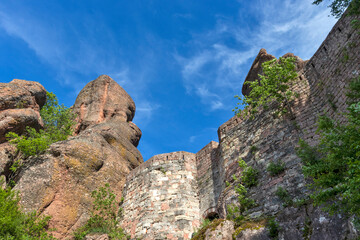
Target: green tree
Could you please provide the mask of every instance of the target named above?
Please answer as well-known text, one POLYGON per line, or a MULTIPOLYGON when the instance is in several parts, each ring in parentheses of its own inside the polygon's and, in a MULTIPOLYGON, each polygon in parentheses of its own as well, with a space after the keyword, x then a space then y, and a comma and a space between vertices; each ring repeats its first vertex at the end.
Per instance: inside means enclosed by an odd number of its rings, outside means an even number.
POLYGON ((122 228, 117 226, 118 222, 117 220, 118 212, 121 212, 122 209, 118 207, 115 201, 116 196, 110 188, 110 186, 107 182, 104 187, 101 187, 97 190, 93 191, 91 195, 93 199, 93 208, 91 212, 91 217, 85 225, 79 229, 74 233, 75 239, 79 240, 84 239, 85 236, 90 233, 105 233, 109 235, 110 239, 128 239, 122 228))
POLYGON ((298 76, 295 64, 297 58, 291 57, 284 58, 280 57, 279 60, 275 59, 265 62, 262 65, 263 74, 259 76, 259 81, 255 81, 244 83, 249 85, 251 90, 249 94, 243 97, 239 96, 235 96, 242 102, 237 103, 237 105, 244 105, 246 109, 242 110, 237 106, 233 111, 239 115, 248 115, 253 116, 258 112, 260 108, 267 108, 271 103, 276 102, 278 105, 278 109, 277 113, 285 113, 289 112, 292 116, 292 111, 290 106, 290 102, 299 95, 291 89, 292 84, 297 80, 298 76))
POLYGON ((319 144, 313 147, 308 144, 301 139, 297 153, 303 162, 303 172, 305 176, 310 177, 313 181, 310 186, 313 190, 311 197, 316 205, 322 205, 325 209, 331 213, 339 212, 350 215, 355 215, 359 220, 360 214, 360 193, 359 189, 360 183, 360 77, 350 83, 350 91, 347 95, 349 100, 348 103, 348 110, 345 114, 348 123, 342 124, 331 119, 325 116, 321 116, 318 120, 318 127, 317 131, 320 136, 319 144))
POLYGON ((9 140, 9 142, 15 145, 19 151, 23 153, 25 157, 43 153, 49 146, 51 144, 58 141, 66 140, 73 132, 73 127, 75 123, 75 117, 71 110, 63 105, 59 105, 57 98, 55 94, 47 92, 47 100, 45 104, 40 111, 40 114, 44 123, 44 128, 37 131, 33 128, 27 127, 25 134, 20 136, 12 131, 6 135, 9 140))
MULTIPOLYGON (((358 15, 360 12, 360 0, 333 0, 329 6, 331 9, 331 14, 336 17, 337 17, 338 19, 349 6, 349 12, 348 10, 349 15, 358 15)), ((324 1, 325 0, 316 0, 312 3, 318 5, 324 1)))
POLYGON ((0 239, 15 240, 36 240, 40 239, 45 240, 54 238, 46 232, 48 223, 51 217, 40 217, 34 212, 27 214, 23 213, 21 208, 19 205, 20 198, 17 193, 9 188, 4 189, 0 187, 0 239))

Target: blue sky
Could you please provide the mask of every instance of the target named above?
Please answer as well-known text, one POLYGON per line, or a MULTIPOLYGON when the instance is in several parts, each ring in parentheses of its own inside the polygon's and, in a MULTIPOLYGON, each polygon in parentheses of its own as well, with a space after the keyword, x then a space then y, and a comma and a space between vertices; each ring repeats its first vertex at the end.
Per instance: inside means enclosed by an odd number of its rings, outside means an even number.
POLYGON ((90 81, 102 74, 107 74, 115 80, 129 93, 136 103, 137 109, 134 121, 144 133, 138 147, 145 160, 156 154, 182 150, 195 153, 212 140, 217 141, 217 128, 233 116, 232 110, 236 104, 234 96, 240 93, 243 81, 260 48, 264 48, 277 57, 291 51, 305 60, 311 57, 336 22, 325 5, 315 6, 311 4, 312 0, 195 0, 149 0, 145 1, 135 0, 32 0, 0 1, 0 82, 8 82, 15 78, 38 81, 49 91, 54 92, 65 106, 71 106, 80 90, 90 81))

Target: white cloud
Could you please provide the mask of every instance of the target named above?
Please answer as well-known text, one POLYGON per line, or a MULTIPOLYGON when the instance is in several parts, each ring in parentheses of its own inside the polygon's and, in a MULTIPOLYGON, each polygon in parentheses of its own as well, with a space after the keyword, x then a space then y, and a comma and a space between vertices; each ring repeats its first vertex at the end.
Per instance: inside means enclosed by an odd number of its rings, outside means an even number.
POLYGON ((104 22, 95 20, 93 15, 82 14, 77 20, 75 24, 70 21, 64 21, 65 16, 61 18, 52 17, 44 19, 49 13, 45 13, 37 14, 30 6, 14 5, 10 7, 0 3, 0 28, 4 29, 8 35, 22 40, 28 45, 29 49, 33 50, 42 62, 51 66, 54 70, 54 78, 61 84, 73 89, 70 93, 74 99, 86 83, 103 74, 107 74, 120 84, 131 96, 139 106, 137 113, 137 119, 145 119, 147 122, 151 117, 153 112, 157 110, 160 105, 151 103, 146 97, 147 85, 150 81, 148 77, 152 66, 150 59, 152 59, 151 50, 147 51, 137 63, 148 62, 148 64, 142 64, 140 69, 137 65, 135 70, 130 63, 122 60, 121 53, 121 48, 113 35, 113 30, 106 26, 104 22), (91 76, 91 78, 85 78, 82 76, 91 76))
POLYGON ((329 10, 324 6, 313 6, 311 0, 276 0, 272 1, 264 0, 255 0, 248 4, 247 12, 251 17, 243 17, 244 9, 240 9, 238 17, 234 20, 219 15, 216 26, 204 33, 195 35, 193 40, 189 44, 196 44, 197 51, 190 57, 177 56, 178 61, 182 68, 183 83, 188 92, 197 95, 205 105, 209 105, 211 110, 223 109, 230 104, 229 96, 237 94, 241 91, 242 83, 247 74, 253 60, 261 48, 265 48, 269 53, 278 57, 288 52, 292 52, 296 55, 304 59, 310 58, 320 45, 337 20, 329 16, 329 10))
POLYGON ((155 104, 148 101, 143 101, 136 104, 136 112, 135 117, 133 121, 136 123, 140 123, 143 125, 144 125, 148 124, 151 119, 152 119, 154 112, 158 110, 160 107, 160 105, 159 104, 155 104))

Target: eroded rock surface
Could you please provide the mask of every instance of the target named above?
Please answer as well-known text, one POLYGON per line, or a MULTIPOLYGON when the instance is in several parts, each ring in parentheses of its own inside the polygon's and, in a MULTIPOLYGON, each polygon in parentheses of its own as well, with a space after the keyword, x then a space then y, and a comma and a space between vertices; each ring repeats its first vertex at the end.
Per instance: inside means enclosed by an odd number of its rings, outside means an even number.
POLYGON ((11 131, 19 134, 23 133, 27 126, 39 129, 42 125, 42 121, 40 117, 39 111, 46 101, 46 91, 42 85, 36 82, 15 79, 8 83, 0 83, 0 143, 4 142, 6 141, 5 134, 11 131))
POLYGON ((36 82, 15 79, 8 83, 0 83, 0 176, 8 175, 9 170, 16 151, 15 147, 6 142, 6 134, 9 132, 14 132, 18 134, 22 134, 25 131, 26 127, 32 127, 38 129, 42 128, 42 122, 39 111, 46 101, 46 91, 42 85, 36 82))
POLYGON ((135 112, 135 105, 130 97, 117 83, 108 76, 103 75, 86 85, 79 95, 73 109, 79 115, 78 135, 71 137, 65 141, 54 143, 46 154, 28 159, 26 166, 21 172, 15 189, 21 191, 21 203, 26 211, 37 210, 46 215, 52 216, 50 223, 50 228, 56 228, 53 235, 60 239, 71 238, 71 233, 87 221, 92 204, 91 192, 108 182, 116 195, 119 203, 126 175, 134 168, 143 162, 142 156, 136 147, 141 136, 141 130, 131 121, 135 112))
POLYGON ((78 124, 76 128, 78 133, 84 130, 88 127, 92 125, 111 120, 117 120, 123 122, 128 122, 133 119, 135 112, 135 104, 131 98, 126 92, 126 91, 107 75, 101 75, 101 76, 87 84, 80 92, 74 104, 73 109, 78 118, 78 124))
POLYGON ((224 220, 217 226, 214 229, 212 228, 207 229, 205 233, 205 240, 233 240, 234 224, 232 221, 224 220))

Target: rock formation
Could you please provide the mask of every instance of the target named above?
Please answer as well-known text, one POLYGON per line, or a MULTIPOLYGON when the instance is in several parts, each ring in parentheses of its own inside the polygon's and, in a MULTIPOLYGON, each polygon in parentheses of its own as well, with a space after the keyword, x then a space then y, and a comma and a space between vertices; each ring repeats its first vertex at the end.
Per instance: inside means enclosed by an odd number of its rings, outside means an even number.
MULTIPOLYGON (((15 189, 21 193, 21 204, 26 211, 38 210, 45 215, 52 216, 49 228, 55 228, 54 236, 60 239, 70 238, 72 231, 83 225, 89 217, 89 211, 92 205, 91 192, 106 183, 110 183, 112 189, 117 195, 119 202, 126 175, 132 170, 143 162, 142 157, 136 147, 141 136, 141 130, 131 121, 135 113, 135 104, 131 98, 116 82, 105 74, 87 84, 80 93, 73 107, 73 111, 79 114, 77 129, 77 135, 69 138, 68 140, 52 144, 46 154, 29 158, 20 172, 15 189)), ((44 99, 32 88, 27 88, 33 95, 25 95, 27 91, 19 89, 18 93, 7 90, 12 97, 3 94, 2 99, 10 99, 3 105, 9 107, 16 106, 15 102, 19 99, 27 99, 26 105, 38 110, 44 103, 44 99)), ((29 86, 31 82, 21 81, 29 86)), ((40 89, 44 88, 38 84, 40 89)))
POLYGON ((8 83, 0 83, 0 158, 0 176, 7 172, 11 164, 11 161, 15 153, 15 147, 6 142, 5 135, 9 132, 14 132, 21 135, 27 127, 32 127, 38 129, 42 128, 42 122, 39 111, 41 107, 45 104, 46 98, 46 91, 42 85, 36 82, 15 79, 8 83))

